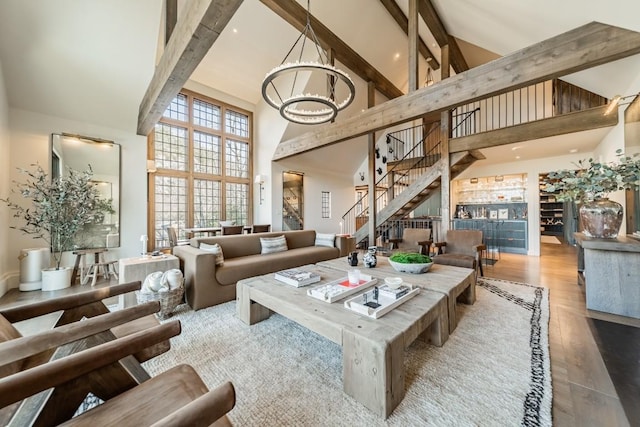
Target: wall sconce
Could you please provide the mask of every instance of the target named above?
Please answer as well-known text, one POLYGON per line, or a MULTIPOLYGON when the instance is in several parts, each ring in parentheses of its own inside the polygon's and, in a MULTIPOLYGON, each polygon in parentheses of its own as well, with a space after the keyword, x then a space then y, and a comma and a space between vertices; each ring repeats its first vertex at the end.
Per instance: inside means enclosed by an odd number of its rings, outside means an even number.
POLYGON ((376 148, 375 151, 376 158, 380 159, 378 158, 380 158, 380 153, 379 148, 376 148))
POLYGON ((365 179, 365 176, 363 172, 359 172, 361 182, 362 181, 366 180, 365 179))
POLYGON ((478 178, 471 178, 470 181, 471 184, 477 184, 478 182, 478 178))
POLYGON ((259 189, 260 205, 262 205, 264 200, 263 197, 263 186, 265 179, 265 175, 264 175, 259 174, 255 176, 254 184, 259 184, 259 189))
POLYGON ((499 176, 495 176, 495 182, 500 182, 504 181, 504 176, 502 175, 497 175, 499 176))
POLYGON ((380 167, 376 169, 377 173, 380 175, 382 175, 383 171, 381 167, 380 167))

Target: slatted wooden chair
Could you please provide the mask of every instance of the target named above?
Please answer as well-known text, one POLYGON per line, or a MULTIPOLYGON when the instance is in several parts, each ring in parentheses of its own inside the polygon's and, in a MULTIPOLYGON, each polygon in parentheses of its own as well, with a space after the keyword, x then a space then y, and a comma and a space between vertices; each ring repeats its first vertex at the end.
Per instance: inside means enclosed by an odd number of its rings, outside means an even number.
MULTIPOLYGON (((0 341, 5 348, 14 348, 22 337, 14 323, 47 315, 57 316, 51 331, 53 335, 45 348, 33 345, 29 350, 39 350, 31 354, 10 351, 10 356, 0 358, 0 378, 99 344, 144 331, 159 324, 153 313, 159 311, 159 303, 153 302, 117 312, 110 313, 101 300, 140 289, 140 281, 118 285, 100 286, 93 288, 75 287, 56 292, 52 298, 49 293, 40 300, 25 302, 18 300, 0 307, 0 341), (69 342, 70 337, 79 340, 69 345, 61 346, 69 342), (85 328, 82 333, 76 331, 80 323, 85 328), (90 319, 78 323, 83 318, 90 319)), ((54 391, 29 398, 24 402, 0 409, 0 426, 12 419, 19 425, 37 424, 52 417, 70 417, 84 399, 89 391, 76 387, 72 392, 54 391)), ((148 373, 141 367, 140 363, 167 351, 171 346, 166 338, 142 348, 132 357, 127 357, 103 370, 108 373, 109 381, 105 382, 104 377, 92 376, 87 379, 98 397, 117 394, 149 379, 148 373)), ((36 343, 33 337, 23 337, 30 343, 36 343)))
POLYGON ((0 367, 11 372, 0 379, 0 408, 8 407, 50 389, 56 394, 74 397, 98 389, 110 389, 111 394, 103 397, 106 402, 72 419, 74 404, 69 404, 69 400, 59 400, 57 411, 48 413, 46 418, 41 418, 37 425, 116 425, 155 425, 170 426, 231 425, 225 415, 235 406, 235 390, 229 381, 210 392, 193 368, 187 365, 179 365, 140 384, 131 383, 127 389, 115 393, 110 386, 111 367, 152 345, 162 342, 180 333, 180 323, 176 320, 92 347, 43 364, 22 370, 19 365, 24 358, 34 357, 44 350, 52 348, 70 340, 85 337, 93 331, 108 327, 109 320, 118 315, 123 316, 125 311, 109 314, 42 333, 32 337, 20 337, 0 344, 0 367))

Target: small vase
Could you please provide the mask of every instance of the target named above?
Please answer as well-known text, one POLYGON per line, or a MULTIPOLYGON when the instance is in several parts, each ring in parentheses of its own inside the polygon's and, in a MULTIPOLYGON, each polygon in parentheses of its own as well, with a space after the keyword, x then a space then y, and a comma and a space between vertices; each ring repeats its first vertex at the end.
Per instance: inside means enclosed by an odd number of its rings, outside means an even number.
POLYGON ((357 266, 358 264, 358 252, 356 251, 354 251, 350 253, 347 258, 347 261, 350 266, 357 266))
POLYGON ((623 219, 623 208, 621 204, 606 198, 601 198, 590 201, 584 202, 579 209, 580 218, 583 232, 587 237, 602 238, 617 238, 623 219))

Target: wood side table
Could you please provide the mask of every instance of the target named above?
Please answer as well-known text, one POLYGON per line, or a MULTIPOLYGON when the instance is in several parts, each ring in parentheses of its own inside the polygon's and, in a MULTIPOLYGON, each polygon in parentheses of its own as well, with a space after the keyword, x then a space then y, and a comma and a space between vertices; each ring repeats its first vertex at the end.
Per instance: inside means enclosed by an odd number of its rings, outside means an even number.
MULTIPOLYGON (((119 260, 119 283, 125 283, 138 280, 144 282, 145 278, 151 273, 160 271, 164 272, 171 269, 175 269, 179 268, 179 260, 176 256, 169 254, 165 254, 160 256, 152 256, 125 258, 119 260)), ((125 308, 138 304, 134 292, 131 292, 120 297, 120 307, 125 308)))

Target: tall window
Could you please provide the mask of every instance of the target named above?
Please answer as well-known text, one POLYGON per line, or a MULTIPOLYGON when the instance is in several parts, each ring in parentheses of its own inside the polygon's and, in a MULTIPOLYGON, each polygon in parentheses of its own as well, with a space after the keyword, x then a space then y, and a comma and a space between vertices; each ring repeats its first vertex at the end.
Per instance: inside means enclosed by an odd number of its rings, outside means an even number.
POLYGON ((321 210, 322 218, 330 218, 331 216, 331 193, 327 191, 322 191, 321 194, 321 210))
POLYGON ((173 100, 149 137, 148 158, 155 161, 156 172, 149 175, 149 231, 151 247, 161 248, 169 246, 167 227, 175 227, 179 239, 186 238, 185 228, 218 226, 219 220, 234 220, 238 224, 250 224, 252 219, 250 206, 251 192, 252 121, 251 113, 192 92, 185 90, 173 100))

